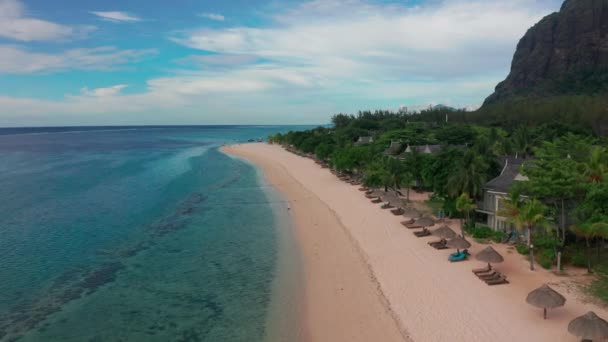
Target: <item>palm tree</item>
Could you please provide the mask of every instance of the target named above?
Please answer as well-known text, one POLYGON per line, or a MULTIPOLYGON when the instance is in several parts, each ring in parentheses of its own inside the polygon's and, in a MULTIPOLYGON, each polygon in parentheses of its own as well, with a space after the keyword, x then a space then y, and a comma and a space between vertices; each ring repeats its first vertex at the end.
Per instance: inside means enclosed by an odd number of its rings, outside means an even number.
POLYGON ((472 151, 468 151, 464 156, 458 168, 448 179, 447 184, 448 192, 452 197, 462 193, 467 193, 474 198, 478 198, 482 192, 483 187, 487 180, 487 174, 488 166, 482 157, 472 151))
POLYGON ((470 213, 476 209, 476 205, 469 195, 465 192, 460 195, 456 200, 456 208, 459 212, 463 214, 465 218, 464 222, 461 221, 461 233, 464 239, 464 228, 465 224, 470 224, 470 213))
POLYGON ((498 212, 499 215, 507 218, 507 222, 511 223, 518 230, 522 230, 524 225, 520 218, 520 212, 522 207, 524 203, 520 194, 518 187, 514 187, 509 193, 507 197, 502 200, 502 208, 498 212))
POLYGON ((601 147, 594 147, 591 151, 589 158, 583 165, 583 171, 584 175, 588 178, 591 183, 601 183, 605 178, 608 173, 608 158, 607 153, 605 148, 601 147))
MULTIPOLYGON (((515 220, 517 222, 523 227, 527 228, 526 237, 528 246, 532 246, 531 236, 531 232, 537 227, 546 225, 547 222, 545 216, 546 211, 546 207, 543 203, 536 199, 532 199, 525 202, 515 220)), ((530 269, 534 270, 533 248, 530 248, 530 269)))
POLYGON ((523 125, 514 132, 513 137, 513 142, 516 150, 523 158, 527 157, 530 153, 532 149, 533 145, 533 140, 527 126, 523 125))
POLYGON ((587 250, 587 269, 588 273, 592 273, 591 264, 591 240, 600 237, 604 238, 608 237, 608 223, 600 222, 585 222, 580 224, 571 226, 571 229, 574 234, 585 239, 587 250))

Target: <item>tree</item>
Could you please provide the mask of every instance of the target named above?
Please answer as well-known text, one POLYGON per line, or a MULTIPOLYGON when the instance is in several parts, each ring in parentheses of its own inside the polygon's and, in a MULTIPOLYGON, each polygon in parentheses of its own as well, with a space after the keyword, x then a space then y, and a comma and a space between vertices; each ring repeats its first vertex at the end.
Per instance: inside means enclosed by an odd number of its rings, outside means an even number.
MULTIPOLYGON (((545 226, 547 222, 545 217, 546 209, 545 205, 537 199, 530 199, 532 200, 527 200, 520 210, 515 220, 522 226, 526 228, 526 237, 528 246, 532 247, 532 232, 536 227, 545 226)), ((534 265, 533 248, 530 248, 530 269, 534 271, 534 265)))
POLYGON ((601 147, 594 147, 591 152, 587 161, 583 165, 583 173, 590 183, 602 183, 608 173, 608 156, 605 148, 601 147))
POLYGON ((591 260, 591 240, 601 237, 604 238, 608 237, 608 223, 604 222, 595 222, 592 221, 588 222, 584 222, 580 224, 574 225, 571 228, 572 232, 576 235, 585 239, 587 252, 587 269, 588 273, 592 273, 591 260))
POLYGON ((521 232, 524 228, 525 224, 522 220, 520 213, 525 203, 522 198, 520 189, 517 187, 513 187, 506 198, 503 199, 502 203, 502 207, 498 214, 502 216, 507 218, 507 222, 513 225, 517 231, 521 232))
POLYGON ((472 198, 470 198, 469 194, 465 192, 458 197, 456 201, 456 208, 460 213, 464 215, 465 220, 461 224, 461 233, 464 238, 464 226, 469 225, 471 220, 470 215, 476 208, 476 204, 472 198))
POLYGON ((452 173, 447 182, 448 194, 452 196, 457 196, 458 194, 465 193, 469 194, 473 198, 479 198, 482 192, 484 186, 488 178, 488 166, 481 156, 472 151, 468 151, 464 156, 456 170, 453 170, 452 173))
MULTIPOLYGON (((552 204, 558 213, 559 229, 559 236, 563 247, 566 241, 566 230, 567 222, 566 215, 575 201, 583 197, 585 190, 585 182, 580 170, 580 164, 572 157, 577 150, 581 150, 581 143, 574 140, 572 136, 567 136, 552 142, 544 142, 542 146, 535 150, 537 159, 532 163, 526 164, 523 169, 523 173, 529 178, 529 182, 522 182, 519 186, 525 186, 526 193, 552 204)), ((558 270, 561 266, 561 252, 558 251, 558 270)))

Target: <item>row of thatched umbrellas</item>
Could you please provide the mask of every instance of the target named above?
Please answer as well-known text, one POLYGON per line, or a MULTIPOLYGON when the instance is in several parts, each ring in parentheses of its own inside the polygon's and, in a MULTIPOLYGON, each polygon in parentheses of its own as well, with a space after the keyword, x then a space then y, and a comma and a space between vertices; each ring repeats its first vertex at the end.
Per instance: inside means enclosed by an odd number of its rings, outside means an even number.
MULTIPOLYGON (((568 326, 568 331, 572 334, 585 340, 601 340, 608 337, 608 322, 599 317, 594 312, 590 312, 571 321, 568 326)), ((529 293, 526 299, 527 304, 543 309, 543 317, 547 320, 547 310, 557 308, 565 305, 566 298, 552 288, 545 284, 529 293)), ((376 198, 381 198, 393 206, 399 208, 399 213, 403 216, 414 220, 413 225, 424 228, 433 226, 436 222, 428 217, 422 217, 422 214, 414 208, 403 208, 400 200, 397 195, 391 196, 386 194, 380 195, 379 193, 376 198)), ((444 225, 430 232, 432 235, 447 240, 447 246, 458 250, 471 248, 471 244, 447 225, 444 225)), ((504 262, 504 257, 489 245, 482 251, 476 254, 475 258, 480 261, 488 263, 488 270, 492 269, 492 264, 504 262)))

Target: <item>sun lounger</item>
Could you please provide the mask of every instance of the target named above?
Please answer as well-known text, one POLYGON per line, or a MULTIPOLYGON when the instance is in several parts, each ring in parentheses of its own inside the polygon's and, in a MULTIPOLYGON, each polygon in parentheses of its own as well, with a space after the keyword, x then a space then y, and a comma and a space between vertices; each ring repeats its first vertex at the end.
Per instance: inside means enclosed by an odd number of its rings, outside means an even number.
POLYGON ((467 253, 463 251, 463 252, 452 254, 449 257, 449 261, 452 262, 458 262, 463 261, 467 259, 468 253, 467 253))
POLYGON ((374 199, 371 201, 371 202, 375 204, 381 203, 383 202, 382 199, 378 198, 374 199))
POLYGON ((501 275, 501 273, 495 271, 488 274, 481 275, 477 275, 478 277, 479 278, 485 281, 485 280, 489 280, 500 277, 501 275))
POLYGON ((401 208, 399 208, 391 210, 391 213, 396 216, 399 216, 403 214, 404 212, 405 211, 401 208))
POLYGON ((360 187, 358 190, 362 192, 367 192, 368 190, 368 188, 364 187, 360 187))
POLYGON ((426 229, 424 229, 421 231, 414 232, 414 235, 420 238, 423 237, 430 236, 431 234, 431 232, 426 229))
POLYGON ((365 194, 366 198, 371 199, 377 198, 378 197, 372 194, 366 194, 366 196, 365 194))
POLYGON ((506 277, 507 276, 502 275, 497 279, 486 281, 486 285, 487 284, 490 286, 504 284, 509 284, 509 282, 506 277))
POLYGON ((471 271, 475 274, 479 274, 488 273, 492 271, 492 268, 488 266, 483 268, 474 269, 471 271))
POLYGON ((411 229, 415 229, 424 228, 424 227, 418 224, 413 223, 411 224, 406 225, 407 228, 411 229))
POLYGON ((389 203, 386 203, 382 205, 381 208, 382 209, 392 209, 395 207, 393 206, 389 203))

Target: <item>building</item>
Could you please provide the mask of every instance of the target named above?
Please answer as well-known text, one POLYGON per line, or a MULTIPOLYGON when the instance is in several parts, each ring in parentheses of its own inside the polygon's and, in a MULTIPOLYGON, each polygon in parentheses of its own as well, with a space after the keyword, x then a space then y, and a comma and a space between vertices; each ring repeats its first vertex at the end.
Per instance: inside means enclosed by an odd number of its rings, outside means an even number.
POLYGON ((408 145, 404 152, 404 154, 408 153, 412 153, 414 151, 425 154, 434 154, 438 153, 442 150, 442 146, 440 145, 430 145, 426 145, 412 146, 408 145))
POLYGON ((396 141, 392 141, 390 146, 389 147, 384 153, 385 155, 394 156, 398 155, 402 150, 403 148, 403 144, 399 142, 396 141))
POLYGON ((507 157, 501 174, 497 177, 485 184, 483 191, 483 200, 477 204, 477 212, 483 215, 487 226, 495 230, 502 231, 509 231, 512 229, 511 224, 507 223, 507 218, 499 215, 503 208, 503 201, 508 195, 510 188, 517 182, 525 182, 529 179, 521 173, 521 168, 528 160, 515 157, 507 157))
POLYGON ((367 137, 359 137, 357 141, 356 140, 355 145, 366 145, 374 142, 374 141, 373 137, 369 136, 367 137))

